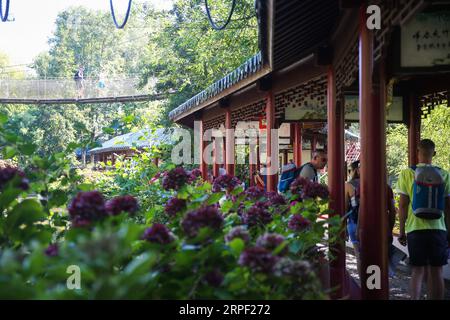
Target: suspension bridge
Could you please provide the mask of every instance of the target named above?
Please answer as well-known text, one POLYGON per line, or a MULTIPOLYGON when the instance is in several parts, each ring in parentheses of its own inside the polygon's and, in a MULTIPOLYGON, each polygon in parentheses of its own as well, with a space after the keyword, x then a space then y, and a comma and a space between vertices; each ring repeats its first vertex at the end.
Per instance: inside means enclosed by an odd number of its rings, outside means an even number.
POLYGON ((158 100, 164 99, 167 95, 163 94, 155 94, 150 86, 140 86, 138 78, 107 79, 103 80, 99 79, 84 79, 79 82, 72 79, 62 78, 30 79, 0 79, 0 104, 37 104, 41 105, 50 104, 80 104, 126 102, 132 102, 158 100))

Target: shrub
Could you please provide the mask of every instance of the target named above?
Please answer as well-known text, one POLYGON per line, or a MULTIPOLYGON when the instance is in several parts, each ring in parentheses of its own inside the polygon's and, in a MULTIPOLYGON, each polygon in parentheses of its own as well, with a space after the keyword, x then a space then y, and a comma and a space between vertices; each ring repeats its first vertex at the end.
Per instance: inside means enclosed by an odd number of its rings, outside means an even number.
MULTIPOLYGON (((254 188, 243 192, 239 180, 231 176, 221 176, 212 184, 202 181, 197 170, 190 171, 168 164, 160 169, 153 166, 144 152, 136 160, 137 166, 133 170, 125 163, 118 164, 116 172, 111 175, 114 184, 85 184, 71 169, 63 155, 51 155, 46 159, 33 156, 25 157, 25 168, 1 172, 0 207, 0 298, 53 299, 288 299, 314 299, 327 298, 318 278, 321 253, 317 244, 324 241, 328 227, 328 241, 335 242, 341 226, 338 218, 318 220, 319 216, 328 213, 326 191, 323 187, 298 180, 292 191, 284 195, 263 192, 254 188), (81 272, 82 290, 66 290, 67 266, 77 265, 81 272), (23 188, 25 181, 30 188, 23 188)), ((25 142, 17 140, 9 145, 9 154, 19 154, 25 142)))

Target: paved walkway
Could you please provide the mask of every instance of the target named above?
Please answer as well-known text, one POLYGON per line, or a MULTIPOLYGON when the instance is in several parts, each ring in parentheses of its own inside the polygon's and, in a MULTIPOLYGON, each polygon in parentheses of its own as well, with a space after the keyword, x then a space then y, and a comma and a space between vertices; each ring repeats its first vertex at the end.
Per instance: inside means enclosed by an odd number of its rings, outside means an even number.
MULTIPOLYGON (((409 289, 410 271, 409 267, 405 261, 400 261, 397 266, 394 276, 389 278, 390 292, 390 300, 402 300, 409 299, 409 289)), ((359 276, 357 272, 356 263, 356 259, 353 253, 352 249, 347 248, 347 253, 346 259, 347 263, 347 269, 352 277, 359 283, 359 276)), ((450 301, 450 281, 446 281, 446 286, 445 299, 450 301)), ((426 299, 426 287, 424 284, 422 292, 422 299, 426 299)))

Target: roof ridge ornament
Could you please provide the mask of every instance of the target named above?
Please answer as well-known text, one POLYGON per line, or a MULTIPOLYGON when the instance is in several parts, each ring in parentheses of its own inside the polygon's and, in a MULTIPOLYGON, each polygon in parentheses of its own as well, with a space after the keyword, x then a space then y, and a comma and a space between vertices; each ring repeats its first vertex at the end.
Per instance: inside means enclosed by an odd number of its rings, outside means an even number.
POLYGON ((223 25, 219 26, 213 21, 208 3, 208 0, 205 0, 205 7, 208 19, 212 28, 217 31, 219 31, 224 30, 231 20, 231 18, 234 12, 236 4, 236 0, 232 0, 232 4, 231 9, 227 18, 223 25))

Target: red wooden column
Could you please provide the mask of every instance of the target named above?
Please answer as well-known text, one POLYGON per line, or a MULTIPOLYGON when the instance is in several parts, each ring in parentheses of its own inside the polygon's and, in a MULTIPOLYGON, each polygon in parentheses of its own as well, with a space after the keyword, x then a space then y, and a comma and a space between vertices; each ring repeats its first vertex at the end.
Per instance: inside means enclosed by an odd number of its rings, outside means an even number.
MULTIPOLYGON (((359 215, 361 258, 361 293, 363 299, 388 299, 389 295, 387 272, 387 241, 386 186, 385 145, 385 78, 380 81, 381 87, 374 90, 372 86, 373 68, 373 31, 366 28, 366 5, 362 5, 360 9, 359 67, 359 97, 360 119, 361 151, 360 187, 361 197, 359 215)), ((384 70, 380 76, 384 77, 384 70)))
POLYGON ((294 135, 293 144, 294 162, 297 167, 300 167, 302 163, 302 124, 297 122, 293 124, 294 128, 294 135))
MULTIPOLYGON (((274 158, 279 156, 277 154, 273 154, 272 149, 272 134, 271 129, 275 129, 275 110, 274 95, 272 90, 268 90, 266 97, 266 131, 267 129, 266 138, 266 156, 267 154, 266 160, 267 170, 276 163, 274 158)), ((267 174, 267 190, 268 192, 272 191, 276 191, 276 174, 267 174)), ((273 171, 279 168, 271 168, 272 172, 273 171)))
MULTIPOLYGON (((260 138, 258 134, 257 139, 257 155, 256 153, 257 160, 256 169, 260 174, 261 172, 261 161, 260 157, 261 153, 260 138)), ((258 132, 261 133, 261 132, 262 131, 258 132)))
POLYGON ((412 92, 408 98, 408 105, 409 109, 408 116, 408 160, 409 166, 417 165, 418 161, 417 154, 417 150, 418 144, 420 140, 420 135, 421 119, 416 97, 412 92))
POLYGON ((235 144, 234 133, 232 129, 231 108, 229 107, 225 109, 225 127, 226 131, 225 138, 225 153, 226 151, 225 160, 225 167, 227 174, 235 176, 235 164, 234 166, 235 158, 235 144))
POLYGON ((206 147, 206 143, 203 138, 204 132, 205 132, 204 127, 204 121, 202 117, 198 119, 199 123, 199 136, 200 140, 199 142, 200 162, 200 170, 204 181, 207 181, 208 177, 208 168, 206 162, 204 158, 204 151, 206 147))
MULTIPOLYGON (((335 72, 333 66, 329 66, 327 80, 327 108, 328 130, 328 185, 330 193, 330 201, 329 208, 333 211, 332 216, 344 216, 345 212, 344 197, 345 174, 344 169, 345 162, 344 155, 344 114, 342 100, 337 104, 336 97, 336 83, 335 72)), ((330 264, 330 288, 337 288, 334 294, 334 298, 341 298, 345 295, 344 291, 345 269, 345 231, 340 234, 342 242, 329 247, 335 258, 330 264)))

